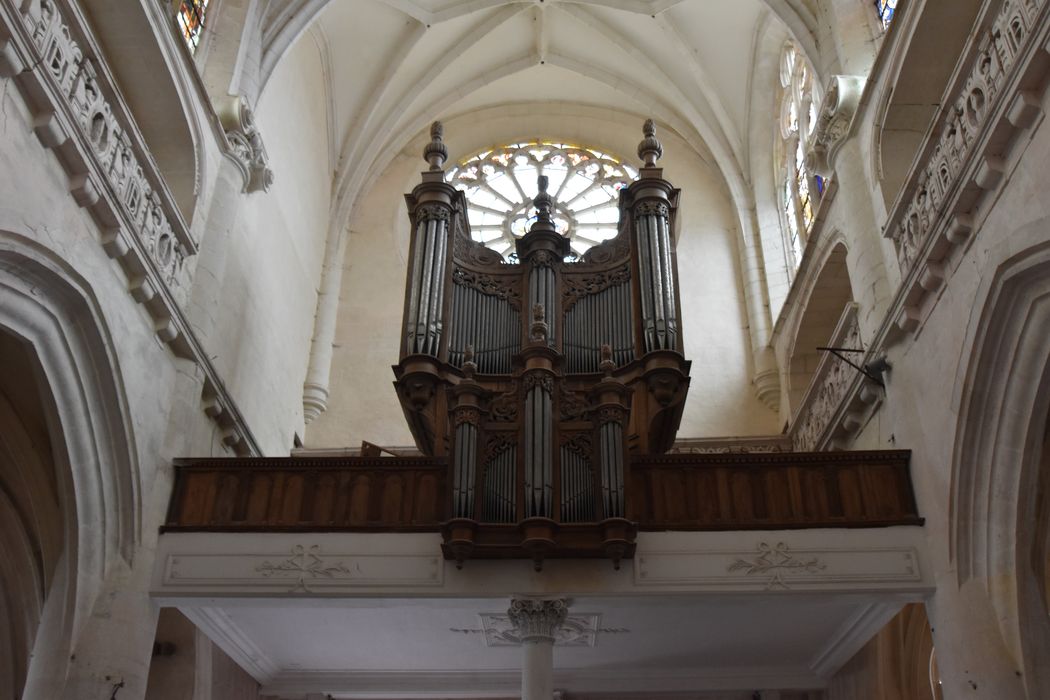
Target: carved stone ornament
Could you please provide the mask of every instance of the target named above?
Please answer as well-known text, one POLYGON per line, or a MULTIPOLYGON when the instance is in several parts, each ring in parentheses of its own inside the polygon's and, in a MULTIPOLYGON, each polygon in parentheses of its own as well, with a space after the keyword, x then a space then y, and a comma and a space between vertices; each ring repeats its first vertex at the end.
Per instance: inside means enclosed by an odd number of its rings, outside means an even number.
POLYGON ((274 173, 268 166, 268 156, 259 130, 254 120, 254 115, 246 99, 242 96, 237 98, 226 112, 220 115, 231 150, 230 152, 241 171, 244 181, 243 192, 248 193, 268 190, 274 179, 274 173))
POLYGON ((319 579, 327 579, 350 578, 351 570, 341 561, 330 561, 320 553, 320 545, 305 546, 296 544, 292 549, 292 555, 286 559, 276 562, 265 561, 254 568, 264 577, 295 578, 295 584, 289 592, 309 592, 309 581, 319 579))
POLYGON ((555 642, 558 631, 566 620, 568 612, 568 603, 563 599, 546 600, 524 599, 513 599, 507 613, 509 619, 522 642, 537 641, 544 641, 555 642))
POLYGON ((796 557, 785 543, 781 542, 773 545, 763 542, 757 546, 756 554, 747 558, 737 558, 727 569, 729 573, 741 573, 746 576, 766 577, 766 589, 788 589, 787 577, 802 573, 816 574, 827 567, 818 557, 804 558, 796 557))
POLYGON ((806 164, 809 169, 824 177, 830 177, 833 173, 835 156, 848 135, 866 82, 862 76, 837 75, 832 77, 826 92, 816 124, 810 152, 806 155, 806 164))

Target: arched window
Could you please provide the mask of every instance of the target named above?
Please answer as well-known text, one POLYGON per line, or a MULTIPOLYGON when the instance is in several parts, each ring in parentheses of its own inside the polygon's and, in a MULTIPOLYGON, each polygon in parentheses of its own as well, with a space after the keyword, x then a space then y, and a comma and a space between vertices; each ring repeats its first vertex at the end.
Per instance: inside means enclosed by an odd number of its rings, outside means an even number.
POLYGON ((780 76, 781 93, 779 123, 779 144, 776 164, 786 249, 790 270, 797 269, 815 216, 816 203, 823 189, 823 180, 810 174, 804 162, 817 119, 817 105, 810 66, 795 44, 788 44, 782 54, 780 76))
POLYGON ((516 262, 514 242, 528 231, 536 215, 532 201, 538 192, 538 175, 549 177, 549 191, 555 203, 554 218, 558 231, 569 239, 573 256, 577 257, 593 246, 616 236, 619 217, 618 204, 619 191, 638 176, 636 169, 599 150, 539 140, 512 144, 483 151, 450 170, 447 177, 450 183, 465 192, 469 203, 468 214, 473 238, 504 256, 510 262, 516 262))
POLYGON ((875 0, 875 6, 879 20, 884 30, 888 28, 892 22, 897 4, 897 0, 875 0))
POLYGON ((179 0, 176 11, 176 20, 181 33, 191 52, 195 51, 199 43, 204 28, 209 0, 179 0))

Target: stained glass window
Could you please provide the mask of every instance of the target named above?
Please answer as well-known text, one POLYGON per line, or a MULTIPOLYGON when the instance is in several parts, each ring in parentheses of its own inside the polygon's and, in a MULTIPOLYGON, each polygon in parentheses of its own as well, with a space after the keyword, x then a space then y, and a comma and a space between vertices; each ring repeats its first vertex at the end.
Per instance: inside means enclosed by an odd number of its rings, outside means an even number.
POLYGON ((808 172, 805 161, 817 121, 817 107, 811 69, 795 44, 787 44, 781 58, 780 89, 779 147, 776 163, 786 253, 791 268, 795 269, 800 263, 807 236, 814 222, 817 202, 823 191, 824 181, 808 172))
POLYGON ((202 32, 204 28, 206 11, 210 0, 179 0, 176 18, 181 32, 191 51, 195 51, 199 43, 202 32))
POLYGON ((537 140, 517 143, 483 151, 449 170, 447 181, 466 193, 472 237, 502 255, 510 262, 516 261, 514 242, 529 230, 536 216, 532 201, 538 192, 538 175, 546 175, 549 179, 548 191, 554 200, 553 217, 558 231, 569 239, 573 257, 577 257, 593 246, 617 236, 619 191, 638 176, 636 169, 599 150, 562 143, 537 140))
POLYGON ((897 4, 897 0, 875 0, 875 4, 879 19, 884 29, 888 28, 892 22, 897 4))

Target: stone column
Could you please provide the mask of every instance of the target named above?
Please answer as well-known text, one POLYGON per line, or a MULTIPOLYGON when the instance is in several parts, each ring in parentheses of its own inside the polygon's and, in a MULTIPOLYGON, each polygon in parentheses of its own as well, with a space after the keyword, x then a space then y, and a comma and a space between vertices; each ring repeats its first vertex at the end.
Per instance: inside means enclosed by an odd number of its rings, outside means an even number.
POLYGON ((568 603, 562 599, 545 600, 523 599, 513 599, 507 613, 521 637, 523 653, 522 658, 522 700, 550 700, 554 697, 553 680, 553 647, 556 633, 567 617, 568 603))

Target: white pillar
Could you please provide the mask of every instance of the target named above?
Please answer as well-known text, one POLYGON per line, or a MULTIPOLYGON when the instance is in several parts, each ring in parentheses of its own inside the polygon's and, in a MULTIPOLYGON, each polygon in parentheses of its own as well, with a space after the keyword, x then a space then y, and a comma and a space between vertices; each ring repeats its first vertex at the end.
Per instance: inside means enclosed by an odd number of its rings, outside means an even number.
POLYGON ((529 599, 513 599, 508 614, 522 640, 522 700, 550 700, 554 697, 553 680, 553 647, 557 631, 565 621, 568 605, 564 599, 543 600, 529 599))

